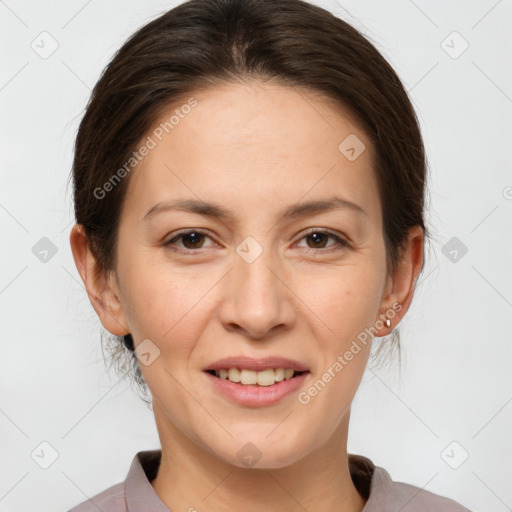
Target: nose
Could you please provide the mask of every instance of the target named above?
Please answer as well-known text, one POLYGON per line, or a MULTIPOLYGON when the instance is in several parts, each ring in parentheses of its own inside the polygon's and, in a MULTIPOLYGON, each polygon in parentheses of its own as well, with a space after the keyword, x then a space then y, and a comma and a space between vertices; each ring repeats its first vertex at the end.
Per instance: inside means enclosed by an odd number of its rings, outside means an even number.
POLYGON ((238 331, 248 338, 255 339, 262 339, 274 334, 291 328, 295 319, 295 314, 293 306, 293 293, 283 265, 279 264, 278 257, 272 254, 270 250, 265 249, 254 261, 248 262, 236 252, 234 256, 234 266, 227 276, 222 302, 219 313, 221 321, 226 329, 230 331, 238 331))

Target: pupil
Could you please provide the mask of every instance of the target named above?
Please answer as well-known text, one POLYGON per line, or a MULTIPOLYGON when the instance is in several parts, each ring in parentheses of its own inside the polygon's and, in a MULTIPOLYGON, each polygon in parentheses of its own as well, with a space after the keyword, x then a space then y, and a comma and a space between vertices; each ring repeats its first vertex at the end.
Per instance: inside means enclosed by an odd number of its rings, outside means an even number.
POLYGON ((321 240, 324 235, 323 233, 314 233, 309 236, 313 238, 314 238, 314 243, 318 245, 318 242, 321 242, 321 240))
POLYGON ((199 233, 190 233, 186 235, 185 236, 185 240, 189 240, 192 239, 192 245, 195 246, 199 241, 202 235, 199 233))

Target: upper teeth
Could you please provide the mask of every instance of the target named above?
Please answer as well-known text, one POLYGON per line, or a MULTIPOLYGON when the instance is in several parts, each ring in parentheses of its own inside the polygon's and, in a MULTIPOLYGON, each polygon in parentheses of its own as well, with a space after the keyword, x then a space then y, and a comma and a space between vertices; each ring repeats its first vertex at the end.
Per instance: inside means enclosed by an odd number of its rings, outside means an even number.
POLYGON ((215 370, 216 376, 236 383, 247 384, 257 384, 261 386, 269 386, 286 379, 291 379, 294 374, 294 370, 281 368, 275 369, 268 369, 261 371, 255 371, 246 369, 231 368, 225 369, 215 370))

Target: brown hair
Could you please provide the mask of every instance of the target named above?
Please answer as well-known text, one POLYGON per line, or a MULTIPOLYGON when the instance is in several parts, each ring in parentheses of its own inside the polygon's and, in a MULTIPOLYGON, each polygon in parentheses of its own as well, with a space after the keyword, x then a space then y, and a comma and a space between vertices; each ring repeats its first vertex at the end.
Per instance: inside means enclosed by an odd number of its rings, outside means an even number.
MULTIPOLYGON (((319 7, 300 0, 189 0, 170 10, 138 30, 116 53, 95 86, 77 134, 72 172, 76 222, 83 225, 91 248, 98 261, 98 272, 107 272, 116 268, 116 244, 120 213, 129 177, 120 180, 104 200, 95 194, 130 157, 133 151, 165 109, 182 101, 196 91, 217 84, 236 81, 267 80, 294 87, 303 87, 320 94, 332 103, 353 113, 371 140, 375 150, 375 169, 383 211, 383 231, 389 272, 395 268, 410 227, 419 225, 428 236, 423 217, 425 193, 426 159, 418 121, 406 91, 396 73, 370 41, 348 23, 319 7)), ((122 362, 125 355, 131 356, 131 370, 135 371, 136 381, 146 389, 133 349, 133 339, 128 335, 111 339, 110 355, 118 364, 118 369, 128 369, 122 362)), ((394 329, 391 346, 399 345, 399 333, 394 329)))

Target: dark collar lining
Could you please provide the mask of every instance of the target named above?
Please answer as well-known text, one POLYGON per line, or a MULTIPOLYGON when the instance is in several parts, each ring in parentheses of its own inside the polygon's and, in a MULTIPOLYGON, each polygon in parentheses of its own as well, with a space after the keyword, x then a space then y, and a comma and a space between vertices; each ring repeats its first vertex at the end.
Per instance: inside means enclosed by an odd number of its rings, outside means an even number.
POLYGON ((150 482, 156 478, 160 466, 161 456, 161 450, 153 450, 149 451, 139 452, 139 458, 141 465, 148 480, 150 482))
POLYGON ((366 500, 369 500, 372 478, 375 470, 375 466, 371 460, 361 455, 349 454, 348 457, 350 474, 353 482, 360 495, 366 500))

